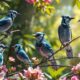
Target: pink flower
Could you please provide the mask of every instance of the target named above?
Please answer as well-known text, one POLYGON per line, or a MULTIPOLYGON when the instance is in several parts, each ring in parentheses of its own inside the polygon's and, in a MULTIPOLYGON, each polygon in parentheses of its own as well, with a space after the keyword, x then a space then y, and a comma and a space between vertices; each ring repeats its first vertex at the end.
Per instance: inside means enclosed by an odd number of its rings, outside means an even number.
POLYGON ((31 77, 31 74, 29 70, 24 70, 24 75, 29 78, 31 77))
POLYGON ((80 57, 80 53, 78 53, 78 57, 80 57))
POLYGON ((25 77, 29 78, 30 79, 31 78, 35 80, 47 80, 43 74, 39 67, 38 67, 34 69, 31 67, 29 67, 28 70, 24 70, 24 73, 25 77))
POLYGON ((65 76, 62 80, 67 80, 65 76))
POLYGON ((11 67, 11 71, 16 71, 16 67, 11 67))
POLYGON ((72 75, 71 80, 79 80, 77 76, 73 76, 72 75))
POLYGON ((72 72, 79 72, 80 70, 80 63, 78 64, 75 66, 73 66, 72 70, 71 68, 72 72))
POLYGON ((15 62, 15 59, 14 58, 10 56, 9 59, 10 62, 15 62))
POLYGON ((73 71, 71 72, 76 72, 77 71, 76 66, 73 66, 71 70, 73 71))
POLYGON ((8 70, 6 67, 6 65, 4 65, 0 67, 0 80, 4 80, 6 73, 8 70))
POLYGON ((34 4, 35 0, 24 0, 30 4, 34 4))
POLYGON ((42 0, 47 3, 51 3, 53 1, 51 0, 42 0))
POLYGON ((80 63, 76 65, 76 69, 79 71, 80 71, 80 63))

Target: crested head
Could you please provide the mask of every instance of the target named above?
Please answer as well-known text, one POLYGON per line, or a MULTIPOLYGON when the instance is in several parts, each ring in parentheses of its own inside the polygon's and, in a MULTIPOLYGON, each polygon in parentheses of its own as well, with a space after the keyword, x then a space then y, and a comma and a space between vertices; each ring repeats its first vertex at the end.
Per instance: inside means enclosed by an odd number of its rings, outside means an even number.
POLYGON ((15 51, 16 52, 21 49, 22 49, 22 45, 20 44, 15 44, 13 47, 15 51))
POLYGON ((14 20, 19 13, 15 10, 9 10, 8 15, 10 17, 14 20))
POLYGON ((72 19, 75 19, 72 17, 66 16, 62 16, 62 24, 66 24, 65 25, 69 24, 72 19))
POLYGON ((42 32, 36 32, 34 35, 37 41, 40 41, 44 39, 44 35, 46 35, 42 32))

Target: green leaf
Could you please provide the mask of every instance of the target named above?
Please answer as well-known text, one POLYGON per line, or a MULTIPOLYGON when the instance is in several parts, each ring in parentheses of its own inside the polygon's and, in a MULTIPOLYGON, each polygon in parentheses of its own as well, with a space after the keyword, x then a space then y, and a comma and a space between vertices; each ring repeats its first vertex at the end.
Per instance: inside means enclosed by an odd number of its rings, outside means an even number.
POLYGON ((72 6, 75 6, 76 5, 76 1, 78 0, 73 0, 72 6))
POLYGON ((80 1, 78 0, 76 2, 77 7, 80 9, 80 1))
POLYGON ((61 78, 62 78, 66 77, 71 74, 71 72, 69 72, 65 74, 60 77, 61 78))
POLYGON ((5 2, 2 3, 7 7, 11 7, 5 2))

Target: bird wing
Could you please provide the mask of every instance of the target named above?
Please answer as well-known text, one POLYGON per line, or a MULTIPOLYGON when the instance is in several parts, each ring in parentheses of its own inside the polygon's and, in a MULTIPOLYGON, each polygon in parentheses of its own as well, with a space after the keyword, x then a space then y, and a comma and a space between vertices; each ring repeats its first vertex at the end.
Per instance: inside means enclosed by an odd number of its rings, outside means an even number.
POLYGON ((51 53, 51 54, 54 53, 52 49, 50 44, 49 44, 46 40, 42 42, 42 47, 44 52, 51 53))
POLYGON ((72 39, 71 34, 72 34, 70 29, 68 25, 66 29, 64 26, 59 26, 58 31, 59 39, 64 46, 66 42, 67 43, 71 41, 72 39))
POLYGON ((0 26, 9 25, 10 24, 10 20, 8 19, 2 19, 4 20, 0 20, 0 26))
POLYGON ((60 25, 58 29, 58 34, 60 42, 63 44, 62 40, 61 39, 63 35, 62 34, 62 29, 63 29, 60 25))
POLYGON ((29 60, 29 58, 25 51, 24 50, 20 50, 17 55, 22 59, 27 60, 29 60))

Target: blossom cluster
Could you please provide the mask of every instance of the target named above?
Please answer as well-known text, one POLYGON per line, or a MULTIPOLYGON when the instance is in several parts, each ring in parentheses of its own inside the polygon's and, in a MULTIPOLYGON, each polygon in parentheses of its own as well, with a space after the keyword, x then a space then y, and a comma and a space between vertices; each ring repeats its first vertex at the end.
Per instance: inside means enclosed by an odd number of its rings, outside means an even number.
MULTIPOLYGON (((40 1, 40 0, 25 0, 27 3, 32 4, 33 4, 40 1)), ((43 2, 47 3, 51 3, 53 1, 51 0, 42 0, 43 2)))
POLYGON ((33 69, 32 67, 28 67, 27 71, 25 68, 23 71, 24 72, 19 72, 11 76, 8 76, 6 79, 5 77, 8 71, 9 70, 5 67, 7 66, 1 66, 0 69, 0 80, 21 80, 21 79, 25 80, 23 79, 28 80, 47 80, 47 79, 44 75, 44 74, 40 68, 40 67, 35 68, 33 69))
MULTIPOLYGON (((60 80, 80 80, 80 63, 78 64, 77 65, 72 67, 71 70, 71 74, 68 75, 64 77, 60 77, 60 80)), ((63 76, 64 76, 64 75, 63 74, 63 76)))
POLYGON ((53 6, 51 6, 52 0, 24 0, 28 3, 34 5, 35 11, 38 12, 44 13, 51 14, 51 13, 54 9, 55 12, 55 10, 53 6))
POLYGON ((29 67, 28 70, 24 70, 24 73, 25 77, 29 79, 30 80, 47 80, 47 77, 46 79, 40 68, 38 67, 34 69, 31 67, 29 67))

